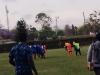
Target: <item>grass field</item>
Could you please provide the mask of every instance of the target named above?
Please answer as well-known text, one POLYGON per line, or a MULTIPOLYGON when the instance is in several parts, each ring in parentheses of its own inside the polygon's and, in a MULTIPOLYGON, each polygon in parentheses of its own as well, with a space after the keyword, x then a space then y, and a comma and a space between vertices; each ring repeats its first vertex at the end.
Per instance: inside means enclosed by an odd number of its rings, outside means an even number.
MULTIPOLYGON (((75 53, 73 56, 69 57, 67 56, 64 49, 61 49, 49 50, 47 54, 47 58, 45 59, 39 59, 39 58, 35 60, 36 67, 39 73, 39 75, 94 75, 94 73, 87 70, 86 55, 87 50, 88 46, 84 46, 86 47, 81 47, 82 55, 83 56, 75 56, 75 53)), ((0 75, 14 75, 14 67, 11 66, 8 62, 8 53, 4 53, 0 54, 0 75)))

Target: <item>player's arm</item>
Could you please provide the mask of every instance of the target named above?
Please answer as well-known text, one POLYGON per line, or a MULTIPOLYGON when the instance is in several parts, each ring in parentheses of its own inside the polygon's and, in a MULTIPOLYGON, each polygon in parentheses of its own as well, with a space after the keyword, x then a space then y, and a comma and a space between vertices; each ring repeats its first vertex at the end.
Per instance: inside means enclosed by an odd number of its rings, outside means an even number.
POLYGON ((91 62, 92 60, 92 45, 90 45, 90 46, 87 53, 87 62, 91 62))
POLYGON ((32 49, 28 47, 27 48, 27 54, 28 62, 32 68, 35 74, 36 75, 38 75, 38 73, 35 66, 32 54, 32 49))
POLYGON ((14 66, 15 66, 15 61, 14 60, 10 55, 9 58, 9 63, 14 66))
POLYGON ((91 44, 88 50, 87 57, 87 61, 89 70, 93 70, 93 66, 92 59, 92 46, 91 44))
POLYGON ((14 66, 15 66, 14 54, 13 50, 14 51, 13 49, 12 49, 9 54, 9 63, 14 66))
POLYGON ((36 75, 38 75, 38 73, 35 66, 34 61, 32 56, 31 56, 29 57, 28 58, 29 64, 30 64, 35 74, 36 75))

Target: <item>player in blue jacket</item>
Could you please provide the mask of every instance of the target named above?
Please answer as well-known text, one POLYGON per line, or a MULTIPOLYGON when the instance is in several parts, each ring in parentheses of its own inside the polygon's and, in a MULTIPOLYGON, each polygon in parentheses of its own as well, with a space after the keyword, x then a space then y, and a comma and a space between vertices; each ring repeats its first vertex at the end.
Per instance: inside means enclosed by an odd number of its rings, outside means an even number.
POLYGON ((32 57, 32 51, 30 47, 28 46, 26 42, 27 38, 27 34, 26 25, 24 21, 25 20, 20 20, 22 21, 18 21, 17 26, 16 38, 17 44, 14 46, 12 48, 9 54, 9 63, 15 67, 15 75, 33 75, 32 71, 34 71, 35 75, 38 75, 38 73, 35 67, 34 61, 32 57))

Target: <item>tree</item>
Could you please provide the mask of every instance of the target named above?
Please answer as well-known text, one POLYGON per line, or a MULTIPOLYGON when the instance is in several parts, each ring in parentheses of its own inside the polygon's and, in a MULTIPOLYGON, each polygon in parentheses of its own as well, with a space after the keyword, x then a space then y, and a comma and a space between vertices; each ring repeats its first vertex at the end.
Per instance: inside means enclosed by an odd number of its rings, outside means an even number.
POLYGON ((36 21, 34 22, 41 24, 42 28, 40 31, 39 35, 41 39, 42 38, 43 40, 43 38, 46 39, 48 37, 52 37, 53 32, 51 27, 50 26, 51 21, 52 22, 50 17, 45 13, 40 13, 36 15, 36 21))
POLYGON ((54 34, 55 36, 55 33, 50 26, 43 26, 43 27, 40 31, 40 36, 41 40, 46 40, 48 38, 52 38, 53 36, 54 34))
POLYGON ((92 26, 88 23, 84 25, 82 25, 82 26, 78 28, 78 34, 83 35, 88 35, 92 30, 92 26))
POLYGON ((100 12, 94 11, 93 13, 89 14, 89 17, 83 26, 82 26, 78 29, 78 33, 81 34, 89 35, 91 33, 89 32, 95 33, 100 31, 100 12))
POLYGON ((58 30, 57 35, 58 36, 64 36, 64 30, 58 30))
POLYGON ((74 25, 72 23, 72 34, 75 35, 76 34, 76 30, 74 25))
POLYGON ((67 36, 72 35, 72 31, 71 27, 67 24, 66 26, 65 24, 65 35, 67 36))
POLYGON ((89 14, 89 21, 86 23, 90 24, 92 29, 90 30, 95 33, 100 31, 100 12, 94 11, 93 13, 89 14))
POLYGON ((78 35, 78 27, 76 26, 74 26, 75 30, 75 35, 78 35))
POLYGON ((34 22, 39 23, 43 26, 41 27, 44 28, 44 26, 50 26, 51 20, 51 19, 47 14, 43 13, 40 13, 36 15, 36 21, 34 22))
POLYGON ((29 39, 32 40, 38 39, 38 32, 36 28, 35 27, 31 27, 29 31, 28 29, 29 39))
POLYGON ((26 22, 22 19, 17 22, 16 33, 15 40, 18 42, 23 41, 24 43, 27 39, 27 34, 28 36, 27 30, 27 26, 26 22))

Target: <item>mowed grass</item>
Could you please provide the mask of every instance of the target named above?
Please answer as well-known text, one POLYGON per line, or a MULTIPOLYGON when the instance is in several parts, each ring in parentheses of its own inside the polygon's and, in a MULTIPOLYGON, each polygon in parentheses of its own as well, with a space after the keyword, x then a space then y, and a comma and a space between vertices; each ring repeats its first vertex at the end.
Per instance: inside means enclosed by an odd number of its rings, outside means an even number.
MULTIPOLYGON (((47 57, 46 59, 42 59, 38 58, 35 60, 36 67, 39 73, 39 75, 94 75, 94 73, 89 71, 88 70, 87 68, 86 55, 88 47, 89 46, 84 46, 86 47, 81 47, 82 55, 83 56, 75 56, 74 52, 73 54, 74 55, 70 57, 68 56, 67 55, 64 48, 60 49, 48 50, 47 57)), ((8 59, 8 53, 1 53, 0 56, 0 75, 15 75, 14 72, 14 67, 9 64, 8 59)))

